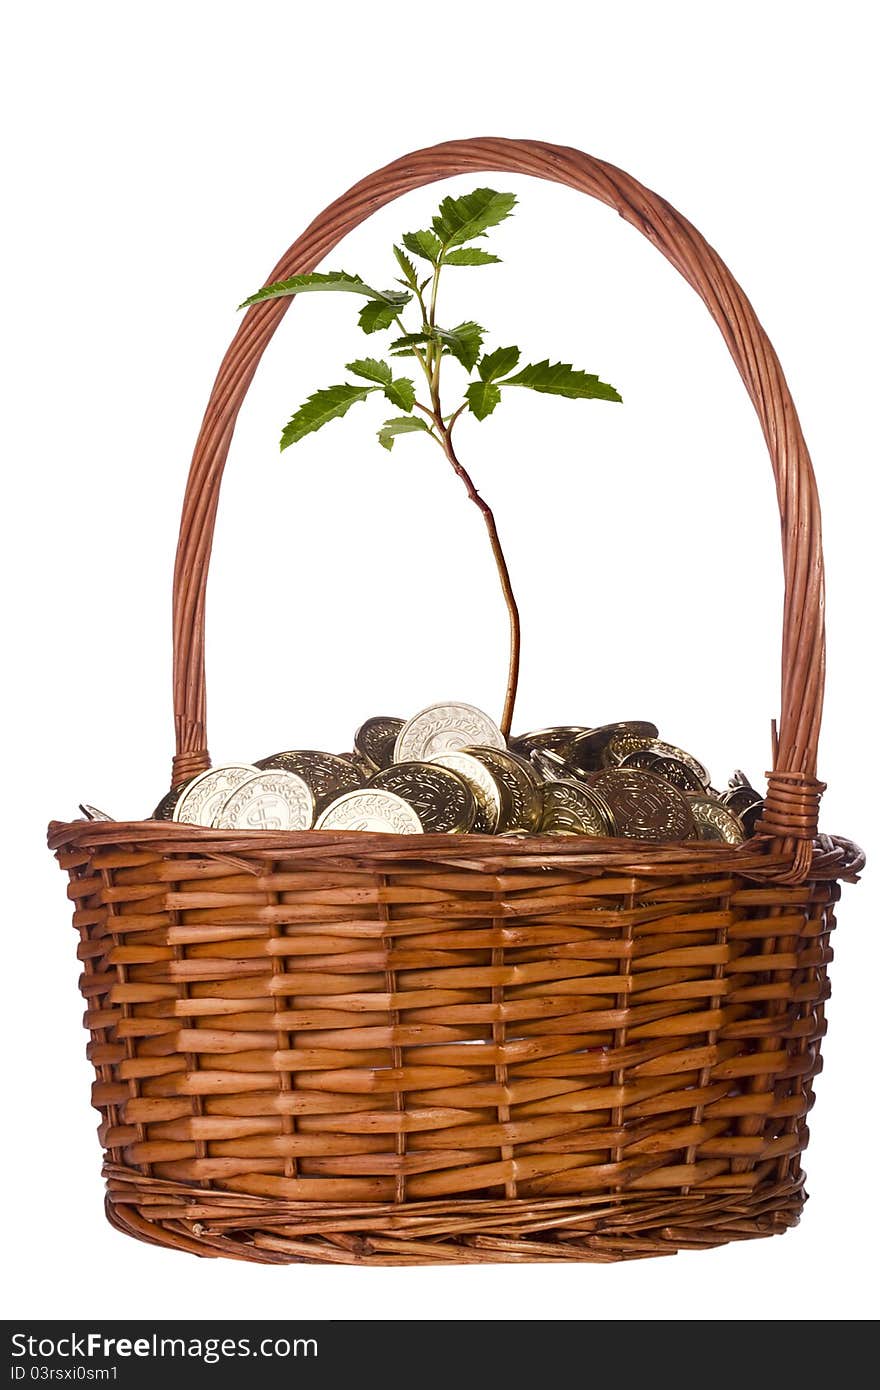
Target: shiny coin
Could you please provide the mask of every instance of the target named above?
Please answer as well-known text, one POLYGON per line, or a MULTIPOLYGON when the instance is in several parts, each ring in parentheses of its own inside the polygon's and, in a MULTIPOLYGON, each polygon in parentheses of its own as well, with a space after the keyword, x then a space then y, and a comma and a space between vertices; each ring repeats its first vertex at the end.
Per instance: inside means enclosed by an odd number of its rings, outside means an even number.
POLYGON ((668 756, 663 757, 655 755, 653 764, 650 770, 670 782, 681 791, 690 792, 704 791, 704 785, 699 778, 693 768, 679 758, 668 756))
POLYGON ((506 748, 506 740, 490 717, 475 707, 461 703, 445 703, 433 705, 419 712, 402 727, 395 744, 394 761, 434 761, 438 755, 453 752, 472 745, 506 748))
POLYGON ((534 749, 530 756, 530 763, 544 781, 571 780, 586 781, 587 774, 553 750, 534 749))
POLYGON ((763 799, 758 791, 749 785, 741 784, 721 794, 721 801, 736 814, 741 816, 756 806, 763 805, 763 799))
POLYGON ((476 801, 472 790, 457 773, 436 763, 405 762, 394 765, 377 773, 369 783, 369 787, 391 792, 408 802, 416 812, 425 833, 461 833, 469 831, 473 827, 477 812, 476 801))
POLYGON ((367 787, 343 795, 330 805, 319 818, 314 828, 319 830, 368 831, 402 834, 417 834, 423 832, 423 827, 416 811, 405 799, 391 792, 374 787, 367 787))
POLYGON ((374 774, 376 769, 373 765, 368 763, 359 753, 355 752, 345 752, 339 753, 335 756, 348 763, 356 769, 361 779, 362 784, 366 783, 374 774))
POLYGON ((198 775, 189 782, 173 810, 172 817, 173 821, 207 826, 211 826, 232 792, 259 770, 254 765, 228 764, 216 767, 198 775))
POLYGON ((157 805, 150 818, 154 820, 171 820, 176 806, 188 783, 181 783, 167 792, 157 805))
POLYGON ((656 738, 658 731, 656 725, 643 721, 629 721, 609 724, 591 729, 581 734, 572 742, 569 752, 570 760, 583 770, 588 771, 596 770, 607 763, 606 752, 612 740, 625 737, 647 739, 656 738))
POLYGON ((550 781, 543 786, 543 806, 542 829, 547 833, 566 833, 604 837, 617 833, 608 803, 591 788, 572 781, 560 782, 550 781))
POLYGON ((332 754, 314 750, 286 750, 256 762, 258 769, 283 770, 295 773, 307 783, 314 796, 316 813, 320 814, 330 803, 346 792, 356 789, 362 785, 361 775, 351 763, 332 754))
POLYGON ((474 746, 464 750, 474 756, 487 767, 494 778, 508 793, 507 803, 498 826, 498 833, 514 830, 534 831, 540 826, 542 811, 542 795, 539 781, 530 763, 524 758, 510 750, 488 747, 474 746))
POLYGON ((499 826, 508 816, 508 793, 482 761, 472 754, 458 751, 439 754, 430 760, 456 773, 471 789, 476 801, 476 817, 473 827, 474 833, 495 834, 499 826))
POLYGON ((736 789, 745 788, 754 791, 758 794, 745 773, 742 770, 736 769, 729 780, 728 788, 732 790, 736 789))
POLYGON ((404 721, 393 717, 377 716, 369 719, 358 729, 354 737, 355 749, 360 756, 375 772, 390 766, 394 760, 395 743, 404 725, 404 721))
POLYGON ((80 804, 78 809, 82 812, 86 819, 90 821, 102 821, 111 822, 115 819, 97 808, 88 804, 80 804))
POLYGON ((760 819, 764 810, 764 800, 761 799, 738 813, 743 824, 747 835, 751 836, 757 833, 757 823, 760 819))
POLYGON ((291 771, 279 769, 268 769, 256 772, 238 786, 227 799, 215 819, 215 828, 222 829, 286 831, 297 831, 310 829, 314 818, 314 797, 311 789, 302 777, 291 771))
POLYGON ((623 758, 619 765, 625 767, 633 767, 643 770, 649 770, 657 760, 658 755, 649 749, 638 747, 623 758))
POLYGON ((701 840, 715 841, 731 844, 741 844, 746 838, 745 829, 739 817, 723 804, 701 794, 692 792, 687 794, 687 800, 701 840))
POLYGON ((637 734, 622 733, 614 736, 607 747, 606 765, 610 766, 619 765, 631 754, 637 751, 651 752, 660 758, 671 758, 683 763, 694 773, 701 787, 705 788, 709 786, 711 779, 707 770, 697 759, 685 751, 655 737, 643 737, 637 734))
POLYGON ((511 748, 525 758, 529 758, 532 752, 539 749, 552 751, 564 757, 568 753, 575 738, 588 732, 587 726, 555 726, 526 733, 511 740, 511 748))
POLYGON ((597 772, 590 778, 590 786, 602 796, 609 806, 620 835, 657 842, 685 840, 696 835, 695 821, 686 797, 669 783, 652 772, 637 769, 614 767, 597 772))

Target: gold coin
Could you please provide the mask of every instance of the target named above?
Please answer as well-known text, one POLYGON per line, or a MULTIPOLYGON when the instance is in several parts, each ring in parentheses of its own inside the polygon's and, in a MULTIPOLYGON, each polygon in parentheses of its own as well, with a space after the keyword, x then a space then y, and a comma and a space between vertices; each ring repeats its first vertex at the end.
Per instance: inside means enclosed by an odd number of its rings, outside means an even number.
POLYGON ((701 840, 716 841, 732 844, 742 844, 746 838, 745 828, 739 817, 727 806, 701 793, 687 793, 687 799, 701 840))
POLYGON ((555 726, 529 732, 512 739, 510 745, 513 751, 528 759, 534 751, 540 749, 554 752, 564 757, 568 753, 575 738, 588 732, 587 726, 555 726))
POLYGON ((436 755, 429 760, 458 774, 471 790, 476 800, 476 817, 473 827, 474 833, 495 834, 507 814, 507 792, 482 761, 472 754, 459 751, 450 751, 436 755))
POLYGON ((618 832, 622 836, 658 842, 692 839, 696 833, 695 821, 688 802, 684 795, 669 783, 652 772, 629 768, 614 767, 602 770, 592 775, 589 785, 604 798, 611 810, 618 832))
POLYGON ((571 761, 584 771, 593 771, 604 765, 606 760, 606 751, 612 741, 618 738, 640 738, 643 744, 646 739, 656 738, 658 731, 657 726, 652 723, 644 721, 628 721, 603 725, 586 731, 574 739, 568 751, 571 761))
POLYGON ((542 829, 545 833, 564 833, 604 837, 614 835, 616 830, 611 812, 607 802, 591 788, 573 781, 549 781, 543 786, 543 806, 542 829))
POLYGON ((540 783, 530 763, 515 752, 489 747, 473 746, 465 750, 485 765, 498 783, 505 788, 508 794, 508 800, 498 827, 498 833, 516 829, 534 831, 540 826, 542 813, 542 795, 540 783))
POLYGON ((690 754, 679 748, 655 737, 643 737, 638 734, 621 733, 615 735, 607 745, 605 766, 620 765, 627 756, 637 752, 651 752, 660 758, 671 758, 683 763, 692 771, 703 788, 708 787, 711 781, 710 775, 702 763, 690 754))
POLYGON ((316 814, 320 814, 329 804, 347 791, 355 790, 362 785, 361 775, 351 763, 332 754, 316 750, 287 750, 258 761, 255 765, 262 770, 282 770, 295 773, 305 781, 313 793, 316 814))
POLYGON ((477 813, 475 796, 466 782, 453 770, 435 763, 409 762, 396 764, 375 774, 367 786, 393 793, 408 802, 416 812, 425 833, 465 833, 473 827, 477 813))
POLYGON ((374 787, 368 787, 344 794, 329 806, 321 815, 315 825, 315 830, 329 830, 407 834, 418 834, 424 831, 417 813, 407 801, 393 793, 374 787))
POLYGON ((354 736, 355 750, 374 773, 388 767, 394 762, 394 749, 397 738, 404 724, 402 719, 386 716, 373 716, 360 726, 354 736))
POLYGON ((150 818, 156 820, 171 820, 178 801, 189 783, 181 783, 167 792, 157 805, 150 818))

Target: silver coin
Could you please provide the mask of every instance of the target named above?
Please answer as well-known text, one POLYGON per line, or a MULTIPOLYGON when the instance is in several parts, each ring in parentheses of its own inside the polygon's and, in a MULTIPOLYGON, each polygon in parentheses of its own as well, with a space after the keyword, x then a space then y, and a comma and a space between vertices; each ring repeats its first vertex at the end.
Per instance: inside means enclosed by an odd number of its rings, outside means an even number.
POLYGON ((388 716, 374 716, 359 727, 354 737, 354 743, 357 754, 375 771, 379 771, 390 766, 394 760, 395 743, 404 725, 404 720, 388 716))
POLYGON ((368 787, 342 795, 326 809, 318 819, 314 827, 318 830, 361 831, 402 834, 414 834, 423 833, 423 827, 417 813, 409 803, 395 793, 368 787))
POLYGON ((465 750, 485 764, 495 779, 508 792, 508 805, 503 810, 497 833, 515 829, 534 831, 540 826, 542 811, 542 796, 540 783, 530 763, 518 754, 506 749, 475 746, 465 750))
POLYGON ((505 748, 506 742, 503 735, 490 717, 475 707, 464 703, 448 702, 433 705, 419 712, 404 725, 395 742, 394 761, 434 761, 438 755, 452 752, 475 745, 505 748))
POLYGON ((495 834, 499 825, 506 817, 508 798, 507 792, 482 761, 472 754, 456 750, 436 755, 430 760, 457 773, 473 792, 476 802, 477 814, 473 827, 474 833, 495 834))
POLYGON ((308 784, 296 773, 278 769, 257 772, 241 783, 229 796, 215 818, 214 826, 218 829, 297 831, 310 829, 314 818, 314 796, 308 784))
POLYGON ((97 808, 88 804, 80 804, 78 809, 82 812, 85 818, 90 821, 98 821, 111 822, 116 819, 97 808))
POLYGON ((172 819, 176 822, 181 822, 211 827, 232 791, 259 771, 253 764, 226 764, 207 770, 191 780, 174 808, 172 819))

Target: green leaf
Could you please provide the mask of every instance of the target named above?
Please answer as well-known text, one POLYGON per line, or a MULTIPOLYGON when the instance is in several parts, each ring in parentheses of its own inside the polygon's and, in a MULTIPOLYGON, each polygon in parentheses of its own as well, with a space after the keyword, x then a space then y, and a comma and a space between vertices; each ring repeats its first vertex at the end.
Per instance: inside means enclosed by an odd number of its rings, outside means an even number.
POLYGON ((493 411, 501 400, 501 390, 492 381, 473 381, 468 387, 465 393, 470 411, 481 421, 493 411))
POLYGON ((385 385, 392 381, 392 370, 387 364, 372 358, 356 360, 345 365, 348 370, 370 381, 385 385))
POLYGON ((436 340, 436 334, 430 330, 426 329, 418 333, 408 333, 392 341, 389 350, 393 356, 412 355, 414 348, 436 340))
POLYGON ((467 321, 457 325, 452 331, 435 328, 434 332, 447 350, 460 361, 467 371, 472 370, 479 356, 483 338, 484 329, 478 324, 472 321, 467 321))
POLYGON ((411 260, 399 246, 394 245, 393 250, 396 259, 403 273, 404 279, 407 285, 414 290, 418 288, 418 275, 415 266, 411 260))
POLYGON ((365 400, 371 392, 377 390, 378 386, 361 386, 350 384, 341 384, 315 392, 299 409, 285 427, 281 439, 282 450, 299 441, 306 435, 319 429, 331 420, 345 415, 353 404, 365 400))
POLYGON ((437 236, 431 230, 423 230, 411 233, 405 233, 402 237, 403 245, 415 255, 436 265, 443 247, 437 236))
POLYGON ((358 322, 363 331, 368 334, 381 330, 389 328, 394 322, 399 313, 399 307, 374 300, 369 300, 360 310, 358 316, 358 322))
POLYGON ((458 266, 481 266, 500 262, 500 258, 479 248, 473 247, 466 247, 447 251, 443 256, 440 264, 458 266))
POLYGON ((499 223, 509 216, 517 200, 515 194, 497 192, 487 188, 480 188, 458 198, 448 197, 441 202, 439 213, 432 221, 434 231, 443 244, 444 249, 460 245, 481 235, 490 227, 499 223))
POLYGON ((520 355, 520 350, 514 346, 497 349, 493 352, 483 356, 479 363, 478 369, 480 377, 484 382, 490 382, 513 370, 517 365, 520 355))
POLYGON ((430 432, 428 426, 421 417, 409 415, 390 419, 385 422, 378 432, 378 438, 381 445, 390 451, 393 446, 394 437, 400 434, 417 431, 430 432))
POLYGON ((621 396, 613 387, 599 380, 597 376, 573 369, 571 364, 559 363, 551 365, 546 358, 543 362, 527 365, 516 375, 499 382, 501 386, 522 386, 539 392, 563 396, 571 399, 588 398, 621 401, 621 396))
POLYGON ((414 383, 410 378, 401 377, 393 380, 385 386, 384 393, 387 399, 394 405, 407 412, 411 412, 414 406, 415 398, 415 388, 414 383))
POLYGON ((337 291, 355 293, 388 305, 395 304, 398 310, 411 300, 411 295, 404 291, 377 291, 358 278, 343 271, 297 275, 264 287, 246 299, 238 308, 243 308, 262 301, 312 291, 337 291))

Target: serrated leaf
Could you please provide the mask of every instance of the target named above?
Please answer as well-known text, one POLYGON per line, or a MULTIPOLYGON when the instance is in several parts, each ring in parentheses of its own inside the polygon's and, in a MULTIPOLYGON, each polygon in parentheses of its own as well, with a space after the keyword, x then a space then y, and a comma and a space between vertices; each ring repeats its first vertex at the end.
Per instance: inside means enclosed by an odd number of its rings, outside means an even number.
POLYGON ((414 383, 410 378, 401 377, 393 380, 385 386, 384 393, 387 399, 399 408, 407 412, 411 412, 415 402, 415 388, 414 383))
POLYGON ((501 386, 522 386, 539 392, 563 396, 571 399, 588 398, 621 401, 621 397, 615 388, 599 380, 598 376, 573 369, 571 364, 560 363, 550 364, 546 358, 543 362, 527 365, 516 375, 499 382, 501 386))
POLYGON ((360 386, 352 384, 341 384, 315 392, 299 409, 285 427, 281 439, 282 450, 299 441, 306 435, 319 429, 331 420, 345 415, 353 404, 366 400, 369 394, 379 388, 375 386, 360 386))
POLYGON ((501 262, 499 257, 475 247, 466 247, 448 250, 443 256, 441 264, 457 266, 480 266, 501 262))
POLYGON ((262 301, 308 292, 347 292, 362 295, 369 299, 396 306, 398 310, 411 300, 411 295, 404 291, 377 291, 358 278, 343 271, 297 275, 264 287, 246 299, 238 308, 244 308, 262 301))
POLYGON ((376 359, 367 358, 365 359, 358 359, 345 365, 347 370, 370 381, 376 382, 383 386, 392 381, 392 370, 387 364, 376 359))
POLYGON ((499 223, 509 216, 517 200, 515 194, 497 192, 487 188, 480 188, 458 198, 447 197, 441 203, 438 215, 433 218, 432 223, 434 231, 443 244, 444 249, 460 245, 481 235, 490 227, 499 223))
POLYGON ((472 382, 468 387, 465 394, 471 412, 481 421, 493 411, 501 400, 501 392, 499 388, 494 382, 481 380, 472 382))
POLYGON ((394 322, 399 313, 399 307, 374 300, 370 300, 359 310, 358 319, 359 325, 365 333, 370 334, 377 331, 389 328, 394 322))
POLYGON ((472 370, 478 359, 482 345, 484 329, 478 324, 472 321, 466 321, 449 330, 435 328, 434 332, 450 353, 457 358, 468 371, 472 370))
POLYGON ((394 245, 393 249, 395 257, 403 273, 404 279, 407 285, 414 290, 418 288, 418 275, 415 266, 411 260, 399 246, 394 245))
POLYGON ((436 264, 442 250, 442 246, 437 236, 430 229, 409 233, 405 233, 402 237, 403 245, 415 255, 432 263, 436 264))
POLYGON ((479 375, 483 382, 491 382, 516 368, 520 355, 519 347, 511 346, 497 349, 493 352, 483 356, 479 363, 478 368, 479 375))
POLYGON ((421 347, 426 343, 437 342, 437 335, 428 328, 424 328, 419 334, 403 334, 402 338, 394 338, 391 344, 391 351, 395 357, 408 357, 414 347, 421 347))
POLYGON ((378 438, 381 445, 388 450, 392 449, 395 436, 400 434, 419 431, 429 432, 429 427, 421 417, 407 415, 390 419, 385 422, 378 432, 378 438))

